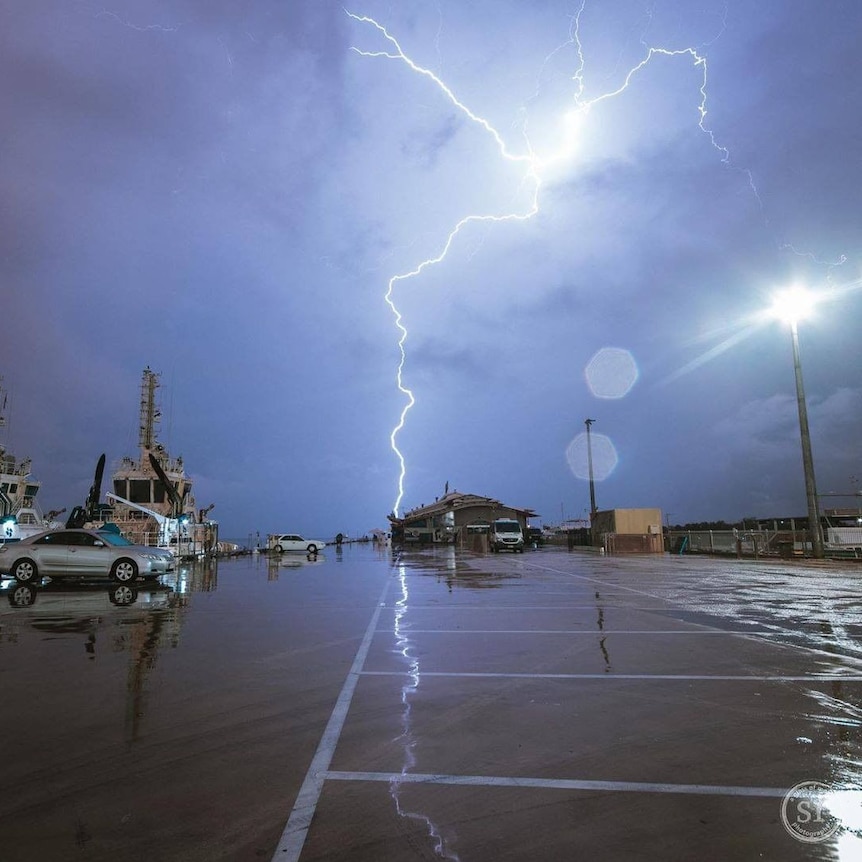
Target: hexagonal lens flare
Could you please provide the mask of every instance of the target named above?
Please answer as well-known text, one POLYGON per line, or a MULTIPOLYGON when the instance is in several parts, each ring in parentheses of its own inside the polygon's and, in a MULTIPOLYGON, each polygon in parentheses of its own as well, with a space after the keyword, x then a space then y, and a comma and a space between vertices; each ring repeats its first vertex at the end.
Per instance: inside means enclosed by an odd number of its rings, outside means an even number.
MULTIPOLYGON (((594 481, 601 481, 609 477, 617 465, 619 460, 615 447, 610 438, 605 435, 591 432, 591 443, 594 481)), ((566 450, 566 459, 570 469, 576 477, 585 480, 589 480, 589 464, 586 432, 582 432, 571 441, 566 450)))
POLYGON ((606 347, 601 349, 594 355, 585 368, 586 381, 593 395, 598 398, 607 399, 619 399, 628 394, 638 379, 639 371, 634 358, 628 350, 614 347, 606 347))

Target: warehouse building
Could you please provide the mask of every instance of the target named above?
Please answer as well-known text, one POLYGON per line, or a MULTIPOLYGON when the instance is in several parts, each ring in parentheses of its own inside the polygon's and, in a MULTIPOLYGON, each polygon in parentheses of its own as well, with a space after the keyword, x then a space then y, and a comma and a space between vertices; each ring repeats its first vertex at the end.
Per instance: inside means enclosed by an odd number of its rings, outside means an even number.
POLYGON ((518 521, 527 536, 528 520, 538 515, 530 509, 509 506, 495 499, 478 495, 461 493, 456 490, 445 494, 428 505, 422 505, 405 513, 400 519, 390 514, 393 541, 405 544, 455 544, 461 547, 479 551, 487 549, 487 537, 491 522, 500 518, 510 518, 518 521))

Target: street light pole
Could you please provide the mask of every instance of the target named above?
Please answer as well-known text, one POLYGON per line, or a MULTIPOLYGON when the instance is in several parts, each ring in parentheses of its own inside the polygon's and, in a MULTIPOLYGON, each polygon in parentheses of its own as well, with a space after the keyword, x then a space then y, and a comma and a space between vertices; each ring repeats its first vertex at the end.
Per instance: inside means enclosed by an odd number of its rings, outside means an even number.
POLYGON ((812 551, 814 558, 821 559, 825 556, 814 470, 810 436, 799 349, 797 320, 793 319, 791 323, 792 346, 802 451, 803 464, 807 502, 809 529, 812 539, 812 551))
POLYGON ((595 487, 593 469, 590 429, 592 424, 597 420, 587 418, 585 421, 587 440, 588 468, 591 510, 591 524, 594 522, 597 509, 595 497, 595 487))

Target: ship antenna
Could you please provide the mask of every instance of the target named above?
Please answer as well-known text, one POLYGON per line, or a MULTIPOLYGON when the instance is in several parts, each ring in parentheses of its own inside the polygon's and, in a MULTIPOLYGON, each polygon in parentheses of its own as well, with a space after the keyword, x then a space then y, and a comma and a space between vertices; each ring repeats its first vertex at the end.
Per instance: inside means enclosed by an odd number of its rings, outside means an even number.
POLYGON ((139 442, 142 452, 155 450, 156 443, 156 425, 160 418, 160 413, 156 406, 155 394, 159 384, 158 375, 148 367, 143 371, 141 391, 139 442))

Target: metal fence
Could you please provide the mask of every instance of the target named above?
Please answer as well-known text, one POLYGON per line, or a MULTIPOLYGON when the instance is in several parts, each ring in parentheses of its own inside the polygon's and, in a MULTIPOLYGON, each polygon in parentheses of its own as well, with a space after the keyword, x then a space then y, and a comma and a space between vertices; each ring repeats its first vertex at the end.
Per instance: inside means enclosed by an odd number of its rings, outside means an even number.
POLYGON ((799 530, 791 531, 740 531, 736 530, 722 531, 704 530, 706 531, 671 531, 667 532, 668 550, 673 553, 693 553, 722 554, 742 556, 774 555, 788 557, 805 555, 810 552, 810 541, 806 531, 799 530))

